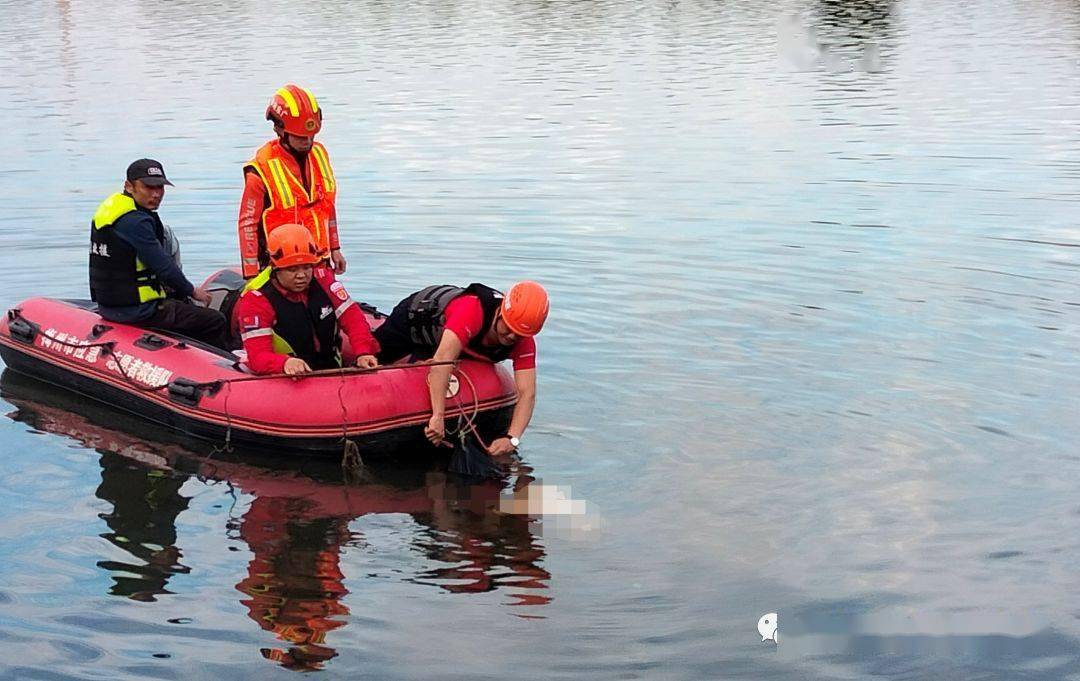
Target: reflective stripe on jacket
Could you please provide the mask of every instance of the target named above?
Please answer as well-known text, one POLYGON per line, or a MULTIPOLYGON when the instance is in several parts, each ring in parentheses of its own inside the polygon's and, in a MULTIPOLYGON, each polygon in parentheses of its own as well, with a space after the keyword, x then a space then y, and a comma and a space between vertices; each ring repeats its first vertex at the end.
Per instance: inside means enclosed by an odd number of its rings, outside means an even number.
POLYGON ((315 141, 305 159, 305 168, 303 173, 296 158, 276 139, 263 145, 256 153, 255 157, 244 166, 245 172, 249 167, 258 174, 268 192, 269 206, 263 211, 261 223, 264 236, 283 224, 302 224, 310 230, 319 249, 328 255, 331 247, 331 222, 334 218, 334 204, 336 197, 336 181, 324 146, 315 141), (302 180, 306 175, 308 181, 307 186, 302 180))

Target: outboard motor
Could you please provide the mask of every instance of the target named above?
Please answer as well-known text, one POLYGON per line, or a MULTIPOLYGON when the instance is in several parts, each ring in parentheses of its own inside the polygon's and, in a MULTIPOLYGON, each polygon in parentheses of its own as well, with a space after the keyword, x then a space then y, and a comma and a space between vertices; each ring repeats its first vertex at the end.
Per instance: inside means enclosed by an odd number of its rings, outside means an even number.
POLYGON ((226 269, 218 272, 204 284, 204 287, 211 296, 211 301, 208 307, 215 309, 222 313, 228 322, 227 331, 231 345, 235 348, 241 347, 236 320, 233 319, 233 311, 246 282, 236 269, 226 269))
POLYGON ((163 228, 165 243, 165 249, 172 259, 178 268, 182 271, 182 264, 179 240, 169 225, 163 223, 163 228))
MULTIPOLYGON (((163 224, 164 248, 179 269, 182 271, 182 264, 180 252, 180 244, 178 239, 175 234, 167 224, 163 224)), ((170 287, 165 284, 164 288, 169 297, 178 299, 183 298, 179 294, 170 287)))

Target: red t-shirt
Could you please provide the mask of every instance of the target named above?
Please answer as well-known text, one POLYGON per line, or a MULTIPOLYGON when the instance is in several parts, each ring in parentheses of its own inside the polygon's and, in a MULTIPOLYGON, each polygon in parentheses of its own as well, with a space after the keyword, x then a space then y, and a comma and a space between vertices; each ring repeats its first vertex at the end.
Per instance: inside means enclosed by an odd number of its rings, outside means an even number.
MULTIPOLYGON (((445 329, 452 330, 466 347, 475 338, 484 334, 487 329, 483 328, 483 310, 479 299, 476 295, 468 294, 460 296, 449 303, 445 312, 445 329)), ((513 346, 510 355, 515 370, 535 369, 536 364, 536 345, 533 337, 523 337, 513 346)))
MULTIPOLYGON (((258 290, 244 292, 237 303, 236 314, 249 368, 257 374, 281 373, 288 356, 274 351, 272 336, 276 314, 270 301, 258 290)), ((380 347, 372 334, 365 315, 358 305, 335 278, 331 268, 321 265, 314 268, 312 285, 320 285, 332 303, 340 328, 347 336, 354 352, 358 355, 376 354, 380 347)), ((279 290, 290 301, 307 303, 307 292, 294 293, 279 290)))

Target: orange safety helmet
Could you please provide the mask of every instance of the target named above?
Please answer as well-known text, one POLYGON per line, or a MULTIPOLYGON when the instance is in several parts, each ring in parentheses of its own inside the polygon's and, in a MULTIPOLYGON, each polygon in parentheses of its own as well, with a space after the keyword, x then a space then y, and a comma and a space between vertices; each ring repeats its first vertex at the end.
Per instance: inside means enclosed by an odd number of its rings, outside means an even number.
POLYGON ((323 258, 316 245, 310 231, 306 227, 296 224, 283 224, 272 230, 267 237, 267 248, 272 266, 279 269, 299 265, 314 265, 320 262, 323 258))
POLYGON ((294 84, 287 84, 275 92, 268 105, 266 112, 267 119, 282 127, 286 133, 300 137, 312 137, 320 131, 322 122, 322 112, 313 94, 308 90, 294 84))
POLYGON ((501 307, 501 317, 513 333, 519 336, 530 337, 539 333, 547 317, 549 309, 549 299, 546 291, 540 284, 533 281, 524 281, 513 285, 503 299, 501 307))

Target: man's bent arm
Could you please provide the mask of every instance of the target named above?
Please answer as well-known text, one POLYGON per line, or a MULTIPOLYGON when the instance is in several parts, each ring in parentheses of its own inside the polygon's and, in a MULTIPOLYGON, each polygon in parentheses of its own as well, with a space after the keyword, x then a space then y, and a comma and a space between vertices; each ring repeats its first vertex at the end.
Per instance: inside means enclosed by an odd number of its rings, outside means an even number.
POLYGON ((514 409, 508 431, 511 436, 521 438, 531 420, 536 400, 536 369, 531 369, 515 370, 514 375, 518 399, 514 409))
MULTIPOLYGON (((451 364, 434 366, 430 368, 428 378, 433 417, 445 418, 445 402, 449 379, 453 369, 451 364)), ((458 336, 452 331, 444 328, 439 345, 433 358, 434 361, 452 361, 458 359, 464 346, 458 336)))
POLYGON ((135 249, 138 259, 157 275, 160 281, 184 297, 190 297, 194 292, 194 285, 188 280, 170 255, 157 239, 154 233, 154 224, 151 217, 136 213, 123 216, 115 225, 116 234, 135 249))

